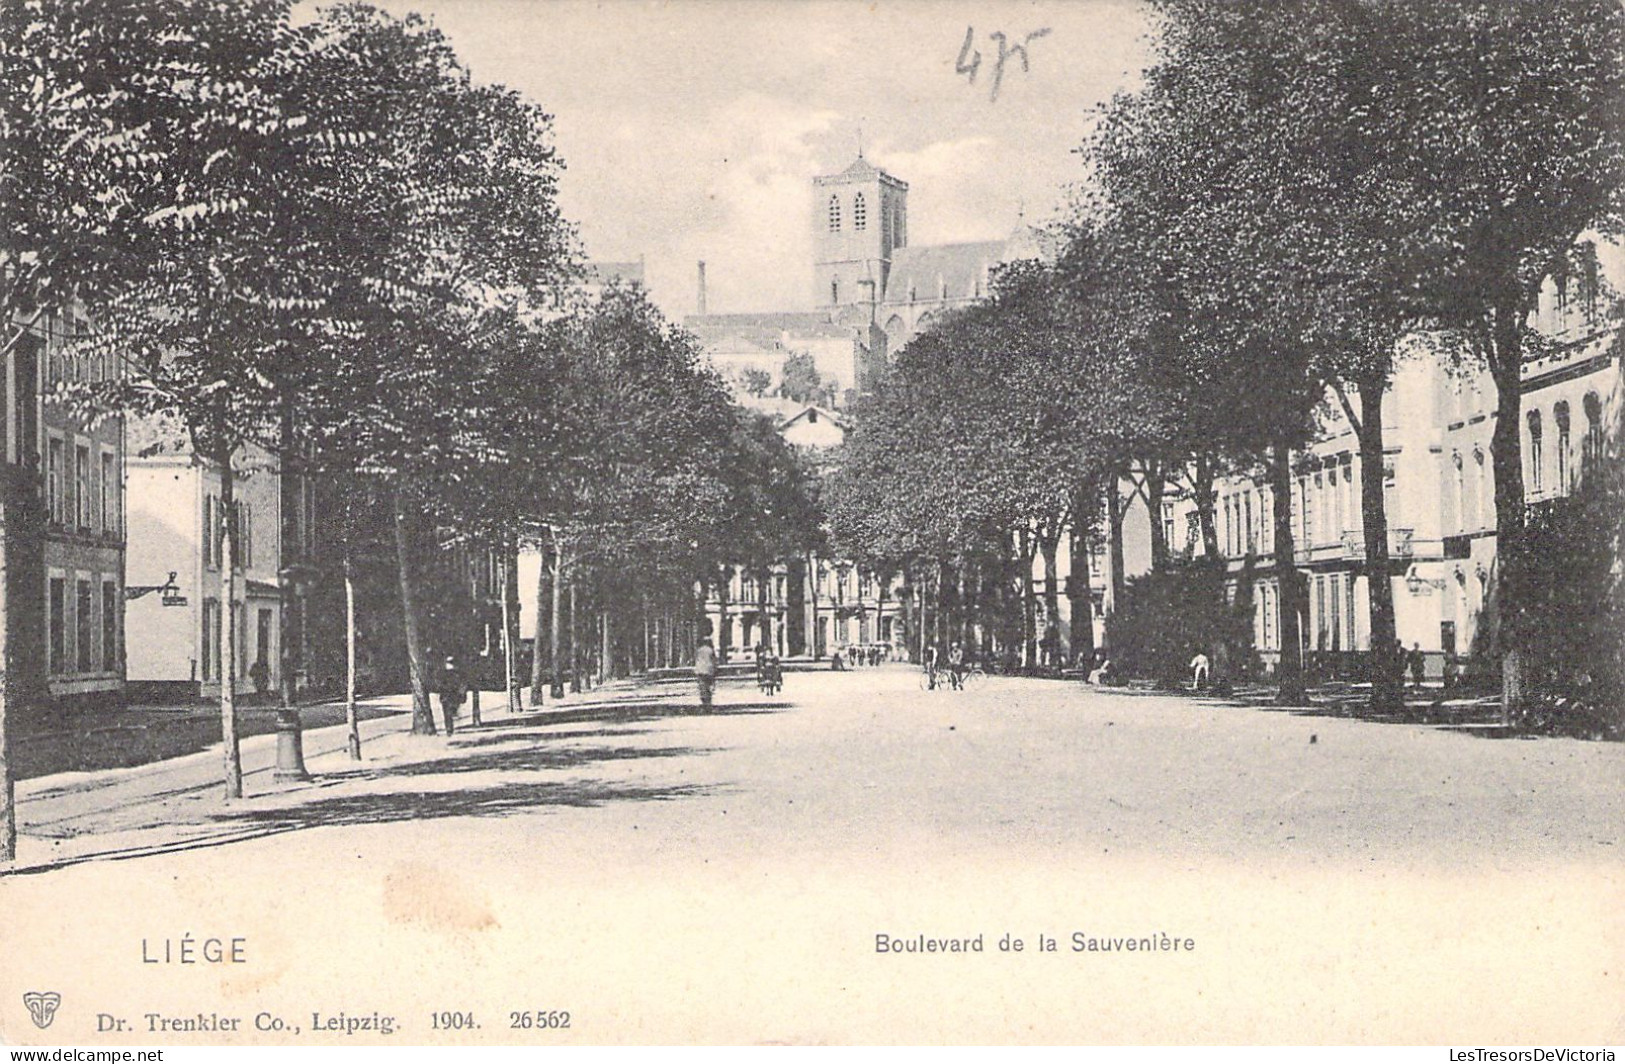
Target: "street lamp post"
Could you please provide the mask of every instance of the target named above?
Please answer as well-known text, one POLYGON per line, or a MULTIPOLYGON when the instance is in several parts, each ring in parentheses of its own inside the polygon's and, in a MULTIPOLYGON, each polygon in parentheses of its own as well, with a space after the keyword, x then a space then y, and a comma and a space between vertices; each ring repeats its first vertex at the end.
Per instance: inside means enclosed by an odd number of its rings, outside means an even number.
MULTIPOLYGON (((297 703, 297 667, 301 664, 293 643, 285 637, 283 641, 281 680, 281 699, 276 718, 277 753, 273 779, 278 782, 306 781, 311 778, 303 760, 301 723, 297 703)), ((290 612, 298 590, 293 569, 283 568, 277 573, 284 614, 283 632, 286 637, 290 612)))

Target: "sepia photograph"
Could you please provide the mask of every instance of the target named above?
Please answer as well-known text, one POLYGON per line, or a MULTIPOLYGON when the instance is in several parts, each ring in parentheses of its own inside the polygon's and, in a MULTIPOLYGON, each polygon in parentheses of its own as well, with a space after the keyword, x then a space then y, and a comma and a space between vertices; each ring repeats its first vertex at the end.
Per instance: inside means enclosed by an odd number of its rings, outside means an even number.
POLYGON ((0 0, 0 1046, 171 1050, 640 1045, 1428 1046, 1452 1060, 1613 1060, 1625 1024, 1625 5, 1597 0, 0 0))

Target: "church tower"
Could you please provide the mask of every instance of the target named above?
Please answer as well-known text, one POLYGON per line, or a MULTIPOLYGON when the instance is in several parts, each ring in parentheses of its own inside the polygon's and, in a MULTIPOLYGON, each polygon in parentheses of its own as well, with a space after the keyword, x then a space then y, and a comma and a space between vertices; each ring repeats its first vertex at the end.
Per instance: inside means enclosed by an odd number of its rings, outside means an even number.
POLYGON ((868 308, 884 299, 893 250, 906 245, 907 184, 868 163, 861 155, 839 174, 815 177, 813 228, 815 236, 814 301, 819 308, 868 308))

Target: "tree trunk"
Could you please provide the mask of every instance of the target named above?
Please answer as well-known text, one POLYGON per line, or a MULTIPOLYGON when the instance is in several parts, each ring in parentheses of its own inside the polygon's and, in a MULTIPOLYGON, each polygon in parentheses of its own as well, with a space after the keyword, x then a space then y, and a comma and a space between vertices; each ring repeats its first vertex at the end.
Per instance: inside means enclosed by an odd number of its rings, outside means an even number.
POLYGON ((1069 638, 1073 666, 1087 670, 1092 667, 1094 655, 1093 611, 1088 531, 1082 516, 1088 513, 1087 506, 1075 506, 1070 528, 1070 565, 1067 583, 1067 591, 1070 605, 1069 638))
POLYGON ((718 661, 724 663, 728 661, 728 644, 731 643, 732 635, 728 614, 730 602, 732 566, 724 566, 717 587, 719 607, 715 645, 718 661))
POLYGON ((578 592, 577 581, 572 578, 569 589, 569 628, 571 688, 572 693, 582 693, 583 687, 578 618, 578 592))
POLYGON ((613 676, 612 658, 613 646, 613 633, 610 607, 607 602, 600 607, 600 646, 598 676, 598 682, 600 686, 608 682, 613 676))
POLYGON ((1521 343, 1524 306, 1520 300, 1510 297, 1496 307, 1490 366, 1498 391, 1498 405, 1491 443, 1496 513, 1496 568, 1495 591, 1497 618, 1496 645, 1500 655, 1502 696, 1501 723, 1508 724, 1521 713, 1525 702, 1523 642, 1525 631, 1523 581, 1525 567, 1525 503, 1521 442, 1521 343))
POLYGON ((918 641, 919 657, 917 662, 923 665, 926 659, 928 636, 929 615, 927 605, 927 574, 922 573, 917 585, 919 606, 918 641))
POLYGON ((433 735, 437 733, 430 701, 430 688, 418 609, 412 558, 412 549, 406 515, 398 487, 394 492, 394 533, 397 557, 397 566, 409 667, 409 675, 413 699, 411 735, 433 735))
POLYGON ((1383 425, 1383 404, 1388 375, 1381 374, 1357 381, 1361 404, 1358 434, 1361 462, 1360 488, 1365 561, 1368 587, 1371 678, 1370 708, 1381 713, 1403 710, 1403 656, 1396 644, 1396 625, 1388 542, 1388 526, 1384 489, 1385 475, 1383 425))
POLYGON ((544 652, 544 617, 551 624, 550 612, 548 608, 549 594, 549 568, 547 560, 548 549, 544 547, 539 558, 534 617, 530 695, 530 706, 535 709, 543 705, 543 682, 546 671, 544 652))
POLYGON ((242 798, 242 771, 235 713, 236 649, 234 606, 235 588, 235 523, 233 519, 235 489, 231 449, 225 449, 215 457, 220 469, 220 527, 219 576, 221 625, 218 642, 220 662, 218 672, 225 769, 225 798, 230 799, 242 798))
POLYGON ((1291 508, 1292 490, 1291 450, 1285 442, 1277 442, 1271 449, 1271 479, 1274 515, 1274 567, 1277 579, 1279 608, 1280 656, 1277 670, 1278 704, 1294 706, 1307 704, 1303 675, 1299 625, 1302 584, 1296 567, 1291 508))
POLYGON ((11 524, 12 510, 10 469, 0 468, 0 862, 13 861, 16 855, 15 786, 11 763, 10 740, 14 710, 10 680, 12 660, 10 641, 11 597, 11 524))
POLYGON ((1169 566, 1170 552, 1168 539, 1163 521, 1162 506, 1166 488, 1166 479, 1160 462, 1148 465, 1145 476, 1147 507, 1150 529, 1151 564, 1154 571, 1162 572, 1169 566))
POLYGON ((563 613, 562 606, 564 565, 565 559, 563 546, 555 535, 550 576, 551 582, 550 637, 551 675, 550 694, 555 700, 562 699, 565 694, 565 663, 563 633, 563 613))
POLYGON ((1205 557, 1211 560, 1218 560, 1222 558, 1219 541, 1216 516, 1216 495, 1214 487, 1215 478, 1212 460, 1207 455, 1198 455, 1195 460, 1193 478, 1193 493, 1198 512, 1205 557))
MULTIPOLYGON (((1040 551, 1044 562, 1045 574, 1043 594, 1045 609, 1045 629, 1041 637, 1045 645, 1053 644, 1053 653, 1059 655, 1059 590, 1058 557, 1059 535, 1041 535, 1037 537, 1040 551), (1055 636, 1051 640, 1052 630, 1055 636)), ((1049 667, 1057 666, 1058 660, 1043 663, 1049 667)))
POLYGON ((355 592, 351 559, 347 555, 343 562, 343 573, 345 592, 346 628, 346 719, 348 727, 348 753, 353 760, 361 760, 361 747, 358 722, 356 660, 356 619, 355 592))
POLYGON ((520 691, 514 657, 513 606, 517 598, 516 569, 516 554, 513 550, 505 549, 502 561, 502 634, 504 661, 504 685, 507 709, 510 715, 521 712, 520 691))
POLYGON ((1114 475, 1108 478, 1107 495, 1109 550, 1108 556, 1109 574, 1103 606, 1103 613, 1107 622, 1105 640, 1109 648, 1111 639, 1111 620, 1125 597, 1126 584, 1123 537, 1124 510, 1119 490, 1119 477, 1114 475))
POLYGON ((1036 604, 1033 588, 1032 567, 1035 554, 1032 531, 1023 527, 1018 536, 1018 572, 1021 609, 1023 646, 1022 655, 1023 665, 1029 669, 1035 666, 1037 660, 1036 604))

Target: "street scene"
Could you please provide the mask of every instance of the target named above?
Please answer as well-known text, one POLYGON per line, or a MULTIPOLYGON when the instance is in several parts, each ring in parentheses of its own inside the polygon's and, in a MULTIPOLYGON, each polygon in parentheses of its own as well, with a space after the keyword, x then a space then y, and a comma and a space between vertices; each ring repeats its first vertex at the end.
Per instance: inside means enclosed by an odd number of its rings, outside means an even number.
POLYGON ((0 906, 12 913, 0 962, 0 1041, 34 1044, 1048 1043, 1604 1044, 1624 1032, 1625 924, 1618 914, 1625 816, 1625 13, 1614 0, 1226 3, 523 3, 516 0, 17 0, 0 14, 4 461, 0 463, 0 906))
MULTIPOLYGON (((205 753, 119 773, 67 774, 20 787, 21 875, 6 883, 8 905, 45 913, 61 895, 121 898, 83 911, 69 928, 45 919, 7 935, 16 952, 51 960, 42 977, 73 971, 59 1024, 109 1011, 137 1023, 146 1012, 297 1016, 342 1005, 394 1014, 402 1041, 888 1040, 977 1041, 1000 1038, 1041 1016, 1045 1038, 1089 1042, 1151 1041, 1191 1034, 1212 1042, 1268 1040, 1286 1029, 1327 1041, 1606 1038, 1618 998, 1574 989, 1614 986, 1619 848, 1625 844, 1618 744, 1494 741, 1460 728, 1378 723, 1146 691, 1092 691, 1067 682, 995 677, 966 691, 922 690, 911 665, 791 672, 776 697, 743 678, 723 681, 707 713, 691 681, 605 691, 541 713, 499 717, 432 747, 410 737, 406 707, 365 725, 366 765, 348 761, 342 724, 309 733, 306 754, 320 785, 274 786, 272 737, 244 741, 245 781, 259 796, 238 808, 214 801, 216 759, 205 753), (242 927, 273 981, 258 971, 130 987, 127 974, 166 927, 203 935, 242 927), (1195 953, 1123 960, 1071 946, 1075 931, 1090 937, 1163 934, 1193 939, 1195 953), (876 954, 875 938, 982 934, 987 961, 876 954), (509 1030, 507 1011, 573 1007, 572 1029, 541 1037, 509 1030), (479 1032, 435 1031, 431 1014, 479 1002, 479 1032), (1479 1013, 1480 978, 1506 1001, 1491 1019, 1479 1013), (1007 931, 1026 940, 1024 957, 997 950, 1007 931), (78 971, 74 957, 98 950, 105 963, 78 971), (1040 932, 1058 939, 1056 955, 1038 954, 1040 932), (1361 1007, 1327 1006, 1340 993, 1361 1007)), ((246 1031, 233 1037, 188 1034, 175 1042, 296 1042, 319 1035, 246 1031)))

